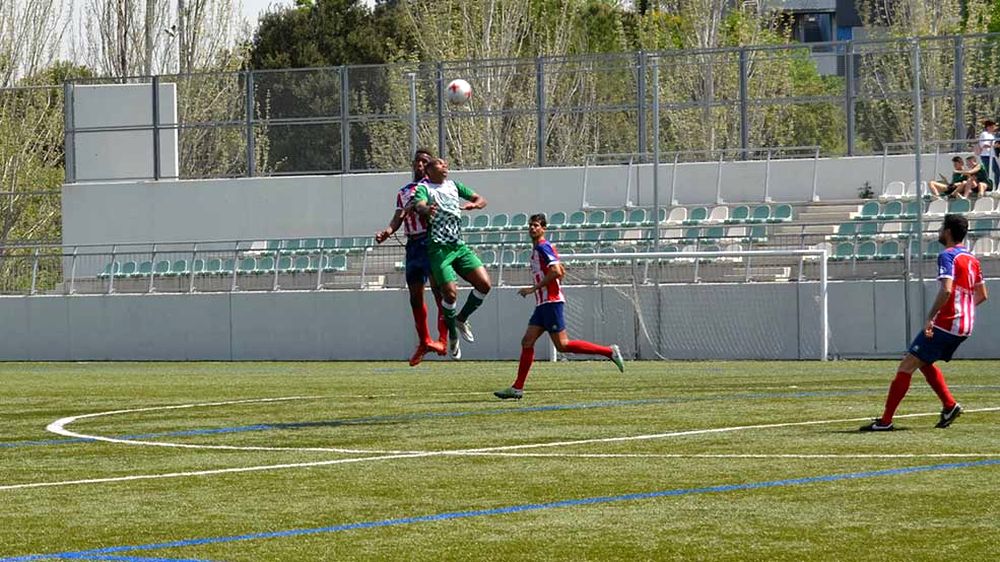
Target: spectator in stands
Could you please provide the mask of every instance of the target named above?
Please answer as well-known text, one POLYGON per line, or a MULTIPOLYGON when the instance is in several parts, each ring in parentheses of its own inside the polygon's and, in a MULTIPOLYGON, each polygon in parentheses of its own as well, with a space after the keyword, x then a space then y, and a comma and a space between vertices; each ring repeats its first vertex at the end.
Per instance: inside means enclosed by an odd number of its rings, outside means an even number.
POLYGON ((989 176, 987 171, 981 164, 975 156, 969 156, 966 160, 966 165, 965 174, 969 179, 970 187, 967 193, 967 197, 969 192, 974 190, 977 195, 981 197, 987 191, 992 191, 994 186, 993 180, 989 176))
POLYGON ((935 196, 942 197, 953 195, 964 198, 966 193, 971 189, 970 180, 966 173, 963 160, 959 155, 952 158, 953 168, 953 174, 950 182, 945 182, 945 177, 941 177, 942 181, 933 181, 929 182, 929 187, 935 196))
POLYGON ((984 129, 979 135, 977 147, 977 154, 981 161, 982 166, 987 172, 988 176, 995 182, 1000 180, 1000 168, 995 151, 997 144, 996 134, 998 129, 997 123, 988 119, 983 122, 984 129))

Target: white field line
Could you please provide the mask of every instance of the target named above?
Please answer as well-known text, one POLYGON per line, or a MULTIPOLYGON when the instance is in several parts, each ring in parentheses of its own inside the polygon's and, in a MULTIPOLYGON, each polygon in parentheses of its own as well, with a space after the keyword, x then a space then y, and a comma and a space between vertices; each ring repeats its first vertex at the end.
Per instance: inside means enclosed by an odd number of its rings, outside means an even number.
MULTIPOLYGON (((299 463, 291 463, 196 471, 138 475, 92 479, 17 484, 0 486, 1 491, 35 488, 173 478, 201 476, 324 466, 396 459, 471 455, 537 448, 642 440, 704 434, 709 434, 749 430, 868 421, 871 417, 827 420, 741 426, 672 432, 644 435, 538 443, 484 448, 415 452, 399 454, 384 454, 373 456, 299 463)), ((935 412, 900 415, 896 418, 926 417, 939 415, 935 412)), ((1000 411, 1000 407, 965 410, 967 413, 1000 411)), ((207 404, 161 407, 157 409, 203 406, 207 404)), ((266 399, 270 401, 299 399, 296 397, 280 399, 266 399)), ((127 444, 136 444, 136 442, 123 441, 127 444)), ((78 416, 72 419, 80 419, 86 416, 78 416)), ((90 418, 101 414, 90 414, 90 418)), ((171 444, 158 444, 158 446, 166 446, 171 444)))
POLYGON ((463 453, 453 453, 457 456, 490 456, 520 458, 558 458, 617 459, 621 458, 636 459, 646 458, 655 459, 684 459, 693 458, 716 459, 881 459, 956 458, 995 458, 1000 457, 1000 453, 945 453, 911 454, 907 453, 893 454, 756 454, 722 453, 718 454, 700 453, 683 454, 629 453, 519 453, 493 452, 465 452, 463 453))

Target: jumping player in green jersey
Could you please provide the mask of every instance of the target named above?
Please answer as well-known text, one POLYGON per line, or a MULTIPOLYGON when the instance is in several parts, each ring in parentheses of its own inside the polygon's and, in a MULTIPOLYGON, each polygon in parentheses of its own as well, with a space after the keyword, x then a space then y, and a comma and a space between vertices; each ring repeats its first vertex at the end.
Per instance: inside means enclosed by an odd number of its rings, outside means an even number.
POLYGON ((445 160, 438 158, 431 161, 426 168, 427 178, 419 184, 412 200, 413 208, 422 215, 428 217, 430 226, 428 253, 432 275, 441 291, 445 319, 449 333, 449 351, 454 359, 461 359, 459 336, 472 343, 474 338, 468 318, 480 306, 492 287, 488 273, 476 253, 463 242, 461 231, 461 212, 465 210, 484 209, 487 204, 487 200, 463 184, 448 179, 448 164, 445 160), (471 284, 473 289, 462 309, 456 312, 457 292, 457 280, 459 276, 471 284))

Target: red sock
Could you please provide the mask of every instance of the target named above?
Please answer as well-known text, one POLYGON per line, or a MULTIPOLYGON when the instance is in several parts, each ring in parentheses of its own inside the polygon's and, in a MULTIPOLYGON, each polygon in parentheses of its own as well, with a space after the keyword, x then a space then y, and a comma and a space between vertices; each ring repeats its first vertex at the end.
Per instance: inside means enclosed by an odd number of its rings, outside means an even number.
POLYGON ((438 311, 437 322, 439 337, 440 341, 447 341, 448 330, 443 311, 441 296, 435 296, 438 311))
POLYGON ((906 394, 910 385, 911 379, 911 374, 900 371, 896 375, 889 388, 889 392, 887 397, 884 411, 880 421, 884 425, 891 423, 896 410, 906 394))
POLYGON ((420 307, 414 307, 411 309, 413 314, 415 326, 418 336, 420 342, 424 344, 430 342, 430 338, 427 323, 427 308, 425 303, 422 303, 420 307))
POLYGON ((522 347, 516 381, 512 385, 514 389, 522 390, 526 379, 534 359, 534 348, 522 347))
POLYGON ((612 352, 611 348, 595 344, 587 341, 579 340, 574 340, 567 342, 564 351, 566 352, 579 354, 600 355, 610 358, 612 356, 612 352))
POLYGON ((944 408, 947 409, 953 408, 956 402, 950 392, 944 379, 942 371, 935 365, 931 364, 919 368, 928 383, 940 399, 944 408))

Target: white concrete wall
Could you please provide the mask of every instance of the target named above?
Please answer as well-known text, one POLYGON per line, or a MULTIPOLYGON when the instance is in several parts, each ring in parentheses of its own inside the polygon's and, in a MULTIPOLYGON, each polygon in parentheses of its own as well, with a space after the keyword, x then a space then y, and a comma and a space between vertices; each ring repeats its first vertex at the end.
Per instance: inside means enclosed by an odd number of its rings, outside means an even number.
MULTIPOLYGON (((316 237, 370 234, 385 226, 392 214, 396 189, 408 180, 408 173, 176 181, 73 184, 62 187, 63 240, 66 245, 150 242, 316 237)), ((468 184, 489 200, 488 213, 576 211, 584 202, 584 167, 457 171, 451 176, 468 184)), ((652 165, 633 168, 630 184, 628 166, 591 167, 587 171, 586 203, 594 206, 653 205, 652 165)), ((882 157, 861 157, 819 160, 818 193, 822 200, 856 199, 858 187, 868 180, 877 191, 881 191, 882 157)), ((812 195, 813 162, 809 160, 772 161, 769 194, 775 201, 808 201, 812 195)), ((764 195, 764 164, 760 162, 723 163, 723 200, 730 203, 761 201, 764 195)), ((691 163, 677 166, 676 197, 680 204, 710 204, 716 201, 717 163, 691 163)), ((911 180, 914 174, 913 157, 897 156, 887 159, 887 180, 911 180)), ((660 203, 669 204, 672 166, 660 167, 660 203)), ((928 176, 934 168, 929 156, 925 165, 928 176)))
MULTIPOLYGON (((405 360, 416 345, 406 292, 398 290, 352 291, 217 294, 0 297, 0 360, 405 360)), ((743 285, 670 285, 661 287, 664 316, 661 320, 664 356, 677 359, 810 358, 818 355, 819 335, 814 285, 760 283, 743 285)), ((900 357, 913 334, 905 332, 901 281, 831 283, 829 295, 831 354, 844 357, 900 357)), ((620 345, 627 356, 656 357, 637 329, 633 303, 621 290, 609 287, 570 287, 566 317, 572 337, 620 345)), ((473 319, 477 342, 462 346, 465 359, 517 359, 521 337, 533 304, 516 296, 514 288, 495 289, 473 319)), ((1000 306, 995 299, 978 310, 976 332, 960 349, 957 358, 1000 358, 994 335, 1000 332, 1000 306)), ((654 293, 647 289, 639 299, 645 322, 655 332, 654 293)), ((914 309, 911 330, 920 329, 923 312, 914 309)), ((1000 295, 1000 282, 989 281, 991 292, 1000 295)), ((927 282, 930 299, 937 287, 927 282)))
MULTIPOLYGON (((73 135, 72 158, 74 164, 71 174, 77 181, 153 179, 154 175, 153 163, 154 139, 152 130, 131 130, 127 131, 78 132, 73 135)), ((74 85, 72 92, 73 99, 72 112, 74 129, 122 127, 151 127, 153 123, 152 85, 131 84, 127 85, 74 85)), ((178 129, 167 129, 159 131, 160 177, 178 178, 178 129)), ((176 84, 164 83, 159 86, 158 124, 165 126, 177 124, 176 84)))

